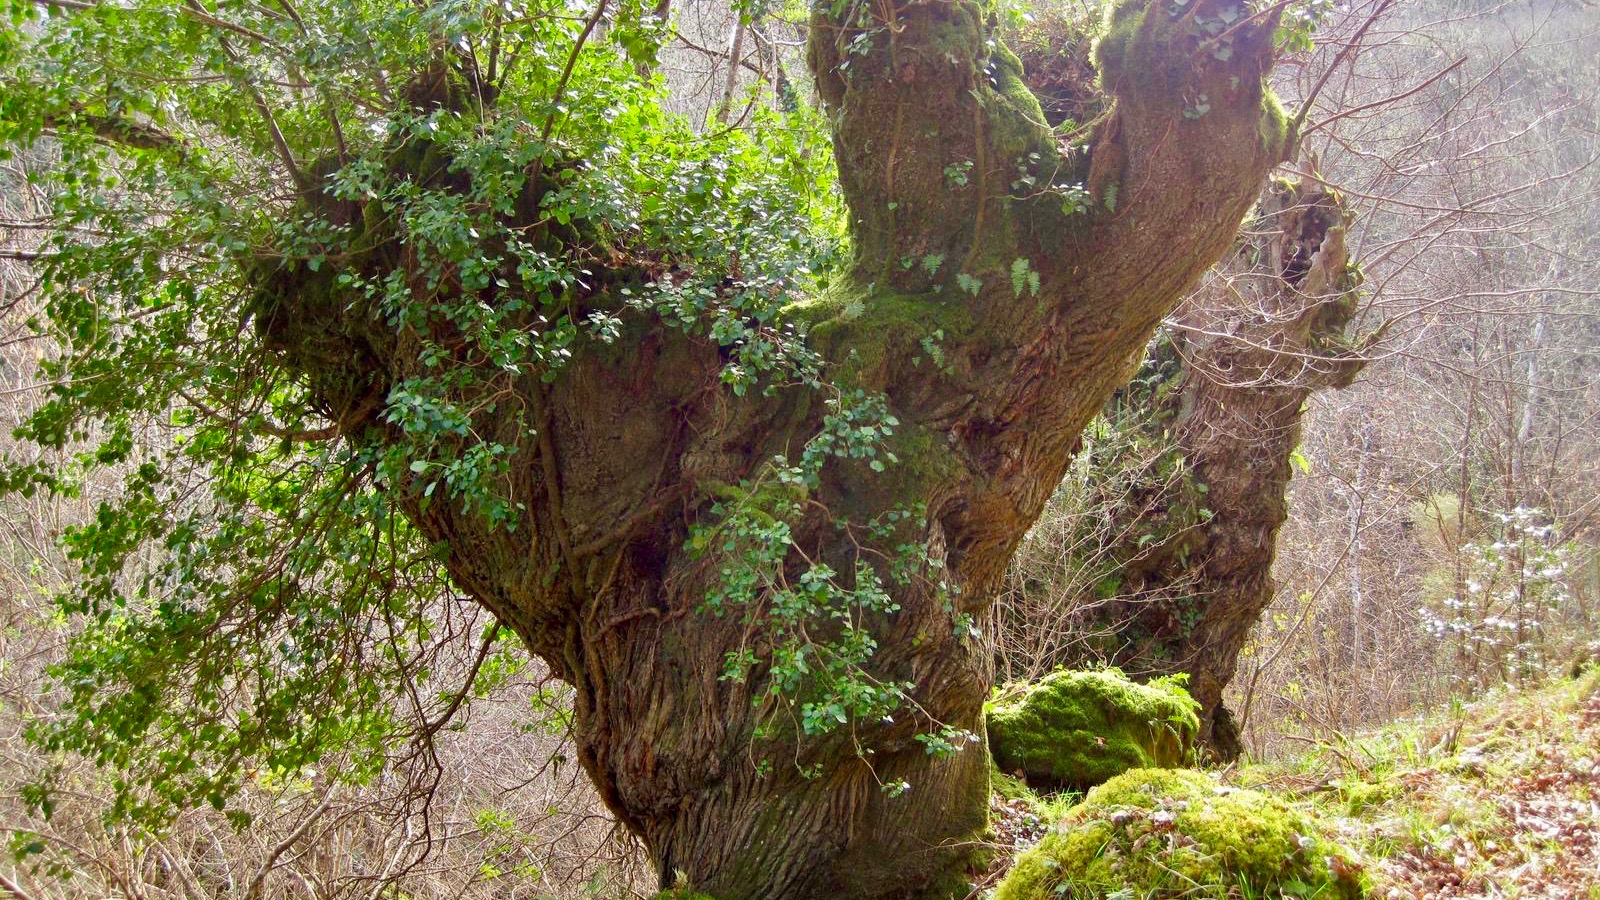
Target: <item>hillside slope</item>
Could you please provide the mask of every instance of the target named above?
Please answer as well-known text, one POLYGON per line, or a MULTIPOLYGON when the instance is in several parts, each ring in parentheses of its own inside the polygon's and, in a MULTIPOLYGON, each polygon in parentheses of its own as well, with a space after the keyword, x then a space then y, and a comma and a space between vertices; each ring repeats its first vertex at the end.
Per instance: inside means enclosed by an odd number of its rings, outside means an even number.
MULTIPOLYGON (((1371 881, 1371 898, 1433 900, 1492 898, 1600 900, 1600 669, 1521 693, 1503 691, 1440 715, 1394 725, 1335 743, 1322 743, 1296 760, 1235 766, 1219 773, 1228 784, 1267 792, 1313 815, 1327 832, 1348 847, 1371 881)), ((994 803, 998 858, 975 897, 987 896, 1019 852, 1037 843, 1066 813, 1075 797, 1039 801, 1006 778, 994 803)), ((1158 900, 1168 895, 1128 884, 1125 896, 1158 900)), ((1199 895, 1246 899, 1237 889, 1197 888, 1199 895)), ((1159 854, 1166 843, 1149 844, 1159 854)))
POLYGON ((1585 676, 1524 693, 1502 693, 1429 721, 1394 726, 1338 745, 1325 745, 1290 767, 1257 765, 1232 773, 1235 781, 1297 795, 1323 814, 1348 844, 1366 856, 1379 898, 1535 898, 1597 900, 1600 896, 1600 673, 1592 670, 1585 676))

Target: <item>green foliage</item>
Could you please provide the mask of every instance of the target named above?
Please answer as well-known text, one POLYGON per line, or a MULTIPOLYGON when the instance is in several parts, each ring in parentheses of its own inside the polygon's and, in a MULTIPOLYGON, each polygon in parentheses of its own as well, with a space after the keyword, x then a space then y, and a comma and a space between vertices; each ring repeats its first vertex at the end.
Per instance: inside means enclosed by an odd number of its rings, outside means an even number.
MULTIPOLYGON (((863 460, 878 473, 900 461, 882 446, 900 424, 880 398, 858 390, 829 399, 822 430, 807 443, 796 461, 780 456, 769 461, 758 477, 722 491, 710 524, 693 529, 688 546, 698 554, 714 553, 722 563, 720 585, 706 597, 705 611, 717 615, 739 614, 769 646, 761 653, 749 645, 726 656, 722 678, 744 680, 763 665, 764 687, 755 702, 777 701, 778 708, 791 709, 802 733, 816 735, 854 722, 875 720, 891 714, 905 701, 913 684, 880 682, 865 669, 877 647, 871 624, 899 610, 890 589, 919 580, 930 583, 949 611, 957 631, 973 632, 971 617, 956 614, 952 590, 924 543, 901 540, 892 556, 875 565, 861 543, 890 544, 904 532, 925 533, 927 526, 920 509, 895 508, 864 524, 837 517, 833 523, 841 538, 858 548, 856 569, 844 574, 822 561, 808 561, 797 571, 787 561, 806 555, 794 544, 794 524, 800 520, 830 458, 863 460)), ((976 738, 966 732, 946 730, 917 736, 931 755, 949 755, 976 738)))
MULTIPOLYGON (((642 3, 609 4, 606 28, 590 31, 566 3, 394 2, 387 0, 266 6, 140 0, 84 6, 13 4, 0 41, 0 153, 51 157, 32 177, 53 224, 37 268, 44 308, 31 325, 57 349, 39 366, 50 393, 17 432, 43 452, 5 462, 0 488, 75 496, 102 470, 118 473, 122 487, 64 539, 83 580, 59 601, 82 627, 56 677, 68 713, 34 728, 46 748, 82 753, 116 772, 116 817, 157 823, 178 806, 222 805, 250 771, 291 774, 334 752, 364 761, 342 774, 365 779, 418 726, 396 698, 453 696, 459 687, 431 682, 441 603, 458 595, 433 548, 401 516, 399 502, 460 504, 497 529, 520 529, 525 512, 507 490, 523 433, 541 426, 531 412, 501 409, 507 386, 556 379, 580 341, 603 345, 649 323, 665 323, 723 348, 722 380, 734 394, 797 382, 819 385, 817 362, 794 327, 776 325, 778 310, 834 264, 844 234, 827 142, 813 114, 757 111, 744 128, 707 135, 662 110, 663 85, 638 73, 663 36, 642 3), (415 341, 415 368, 397 373, 373 402, 384 439, 336 441, 320 396, 360 396, 368 375, 345 348, 375 339, 415 341), (326 347, 341 384, 311 383, 294 358, 326 347), (292 348, 277 336, 290 327, 319 335, 292 348), (485 415, 512 426, 483 433, 485 415)), ((873 439, 866 425, 843 424, 815 452, 858 457, 873 439)))
POLYGON ((1310 817, 1282 801, 1255 791, 1224 787, 1205 774, 1183 770, 1142 769, 1128 772, 1092 790, 1035 849, 1023 855, 996 892, 996 900, 1086 900, 1111 896, 1157 900, 1168 898, 1359 898, 1365 895, 1365 879, 1347 852, 1328 839, 1310 817))
POLYGON ((1183 677, 1157 678, 1144 685, 1131 681, 1115 668, 1090 671, 1056 671, 1036 683, 1003 689, 987 707, 989 742, 996 765, 1002 772, 1020 772, 1031 786, 1044 789, 1089 788, 1132 768, 1183 766, 1192 763, 1199 726, 1199 706, 1182 687, 1183 677))
POLYGON ((1276 42, 1281 52, 1286 54, 1307 53, 1314 48, 1314 34, 1336 7, 1332 0, 1300 0, 1286 4, 1276 37, 1276 42))
POLYGON ((1040 289, 1040 274, 1031 268, 1030 261, 1025 258, 1018 258, 1011 263, 1010 274, 1014 296, 1020 299, 1025 293, 1036 297, 1040 289))

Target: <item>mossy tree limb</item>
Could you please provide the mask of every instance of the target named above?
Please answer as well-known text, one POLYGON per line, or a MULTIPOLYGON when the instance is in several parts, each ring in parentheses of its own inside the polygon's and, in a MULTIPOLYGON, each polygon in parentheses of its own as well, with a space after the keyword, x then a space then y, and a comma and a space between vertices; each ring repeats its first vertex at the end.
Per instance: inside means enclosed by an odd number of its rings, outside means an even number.
MULTIPOLYGON (((858 290, 918 301, 935 316, 954 303, 973 324, 945 353, 958 377, 941 381, 910 370, 911 352, 877 374, 909 417, 950 436, 968 476, 956 511, 944 523, 971 581, 989 586, 1064 469, 1074 437, 1097 409, 1106 385, 1119 382, 1156 322, 1226 247, 1266 172, 1284 157, 1290 142, 1283 115, 1261 82, 1270 60, 1274 14, 1249 15, 1236 3, 1119 3, 1098 48, 1100 69, 1115 105, 1083 147, 1059 147, 1025 87, 1015 57, 996 42, 979 4, 916 3, 900 8, 891 28, 864 7, 815 18, 810 53, 834 124, 835 144, 858 243, 853 278, 858 290), (1230 54, 1216 53, 1200 24, 1225 14, 1239 21, 1230 54), (1059 186, 1080 184, 1091 193, 1085 209, 1065 215, 1059 186), (1020 259, 1038 277, 1037 288, 1017 292, 1009 275, 1020 259), (947 169, 969 164, 964 184, 954 183, 947 169), (935 271, 919 263, 931 257, 943 261, 935 271)), ((834 322, 845 335, 829 349, 836 356, 879 338, 875 307, 869 301, 854 318, 842 311, 834 322)))

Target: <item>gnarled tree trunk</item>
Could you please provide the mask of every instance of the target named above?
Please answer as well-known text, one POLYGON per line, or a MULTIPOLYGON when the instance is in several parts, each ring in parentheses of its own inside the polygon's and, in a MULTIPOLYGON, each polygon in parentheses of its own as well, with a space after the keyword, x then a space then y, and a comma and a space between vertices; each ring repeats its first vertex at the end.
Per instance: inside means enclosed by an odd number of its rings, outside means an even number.
MULTIPOLYGON (((882 395, 900 424, 888 446, 901 461, 880 475, 861 460, 831 459, 793 530, 794 545, 841 573, 888 558, 906 541, 925 544, 969 614, 985 610, 1012 551, 1062 476, 1077 434, 1121 381, 1161 318, 1226 248, 1266 172, 1284 157, 1291 139, 1282 113, 1264 87, 1277 11, 1254 13, 1235 0, 1123 1, 1097 51, 1114 107, 1082 147, 1059 147, 1009 52, 993 40, 986 7, 958 1, 823 6, 813 19, 809 59, 831 122, 856 253, 840 288, 788 308, 842 388, 882 395), (892 535, 846 539, 835 521, 863 522, 915 502, 927 515, 903 520, 892 535), (1208 22, 1229 20, 1225 54, 1208 22), (946 176, 951 165, 971 173, 962 185, 946 176)), ((770 396, 732 397, 719 382, 719 347, 627 308, 607 291, 639 273, 599 272, 585 304, 624 316, 627 352, 579 339, 570 362, 549 383, 524 375, 503 386, 537 425, 531 435, 498 405, 480 411, 475 434, 517 450, 508 491, 527 508, 526 525, 511 532, 458 503, 427 502, 415 484, 402 502, 420 531, 446 548, 450 574, 576 688, 577 751, 608 805, 649 847, 665 887, 681 879, 723 900, 950 897, 985 825, 987 776, 981 749, 941 759, 913 738, 936 723, 981 733, 988 662, 926 579, 894 589, 898 613, 866 618, 879 647, 868 666, 872 678, 911 685, 912 711, 815 736, 769 725, 784 712, 766 700, 762 668, 745 681, 721 678, 726 654, 746 648, 769 653, 759 620, 700 612, 729 560, 685 548, 692 525, 712 523, 715 490, 755 479, 818 430, 824 406, 811 388, 786 388, 770 396)), ((380 411, 389 386, 421 365, 407 341, 362 297, 338 297, 331 273, 266 277, 264 327, 288 364, 307 375, 352 440, 381 443, 396 437, 380 411)), ((406 265, 403 236, 390 237, 351 257, 371 275, 406 265)))
MULTIPOLYGON (((1249 633, 1273 597, 1271 570, 1278 532, 1287 517, 1286 496, 1307 399, 1316 390, 1349 385, 1365 363, 1364 346, 1355 346, 1346 333, 1356 315, 1359 278, 1349 260, 1344 238, 1349 217, 1338 193, 1308 177, 1294 182, 1273 182, 1263 194, 1258 218, 1241 233, 1239 243, 1216 277, 1183 304, 1173 318, 1170 337, 1147 362, 1137 388, 1111 408, 1124 426, 1171 434, 1171 457, 1181 476, 1162 484, 1164 531, 1150 541, 1151 530, 1131 527, 1108 530, 1121 544, 1105 550, 1119 564, 1117 601, 1095 607, 1088 629, 1102 634, 1102 650, 1132 674, 1190 673, 1190 689, 1204 707, 1201 738, 1223 759, 1240 753, 1238 733, 1221 699, 1249 633)), ((1129 519, 1151 502, 1141 495, 1130 506, 1129 519)))

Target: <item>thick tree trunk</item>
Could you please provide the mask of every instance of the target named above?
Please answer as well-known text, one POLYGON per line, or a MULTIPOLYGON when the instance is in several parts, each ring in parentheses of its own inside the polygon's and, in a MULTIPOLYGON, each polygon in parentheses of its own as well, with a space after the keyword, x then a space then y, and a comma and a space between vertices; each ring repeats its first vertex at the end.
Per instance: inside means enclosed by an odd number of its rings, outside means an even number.
MULTIPOLYGON (((1112 411, 1125 427, 1172 432, 1172 462, 1187 475, 1169 484, 1160 502, 1165 530, 1149 541, 1151 530, 1130 526, 1108 530, 1120 541, 1108 554, 1121 562, 1118 601, 1096 608, 1090 628, 1110 635, 1106 652, 1132 674, 1190 673, 1190 689, 1204 707, 1202 739, 1223 759, 1239 753, 1239 737, 1221 700, 1247 636, 1274 595, 1271 574, 1277 534, 1287 516, 1286 495, 1307 398, 1316 390, 1349 385, 1364 364, 1363 347, 1353 346, 1346 332, 1356 313, 1359 277, 1350 266, 1344 240, 1348 217, 1337 194, 1308 178, 1295 183, 1274 182, 1262 196, 1260 217, 1242 233, 1240 243, 1217 277, 1183 304, 1175 316, 1170 339, 1146 365, 1146 373, 1176 372, 1152 391, 1160 376, 1142 380, 1145 401, 1160 395, 1155 407, 1141 408, 1127 396, 1112 411)), ((1133 508, 1144 510, 1150 498, 1139 496, 1133 508)))
MULTIPOLYGON (((903 544, 920 545, 954 590, 954 608, 930 577, 890 583, 896 613, 860 615, 878 645, 866 673, 882 684, 907 684, 908 701, 893 716, 810 735, 791 725, 793 709, 766 693, 772 642, 761 607, 712 616, 702 608, 736 560, 686 549, 693 525, 715 525, 714 496, 770 474, 773 456, 793 452, 818 430, 825 410, 814 389, 790 387, 771 396, 733 397, 721 386, 719 346, 627 308, 607 291, 638 272, 601 272, 577 304, 623 315, 627 350, 579 341, 568 364, 548 381, 532 374, 494 385, 529 411, 534 430, 485 403, 473 433, 517 451, 506 489, 527 511, 515 532, 453 502, 427 502, 417 482, 402 502, 418 529, 445 548, 450 575, 577 689, 576 736, 581 760, 609 806, 651 849, 663 887, 683 880, 724 900, 952 897, 985 823, 987 780, 981 742, 949 759, 929 754, 915 736, 944 725, 981 734, 988 660, 954 617, 986 610, 1012 551, 1062 476, 1077 434, 1119 383, 1162 316, 1225 248, 1266 172, 1284 157, 1290 140, 1283 114, 1263 88, 1277 12, 1241 16, 1236 0, 1122 2, 1098 53, 1113 108, 1084 147, 1058 148, 1010 53, 993 40, 985 6, 957 2, 823 5, 815 17, 809 58, 834 130, 836 153, 853 220, 856 256, 839 289, 789 308, 841 389, 882 396, 899 423, 888 445, 901 462, 878 474, 862 460, 830 459, 793 530, 788 576, 819 560, 841 574, 885 566, 903 544), (840 530, 913 505, 925 511, 874 537, 840 530), (759 662, 749 679, 723 679, 725 657, 749 649, 759 662), (1231 12, 1225 55, 1206 26, 1231 12), (964 185, 951 181, 947 168, 971 172, 964 185)), ((265 278, 262 326, 287 363, 305 374, 351 439, 380 444, 398 437, 381 412, 390 385, 419 368, 414 349, 363 297, 340 297, 327 269, 265 278)), ((407 265, 402 234, 354 257, 370 276, 407 265)))

